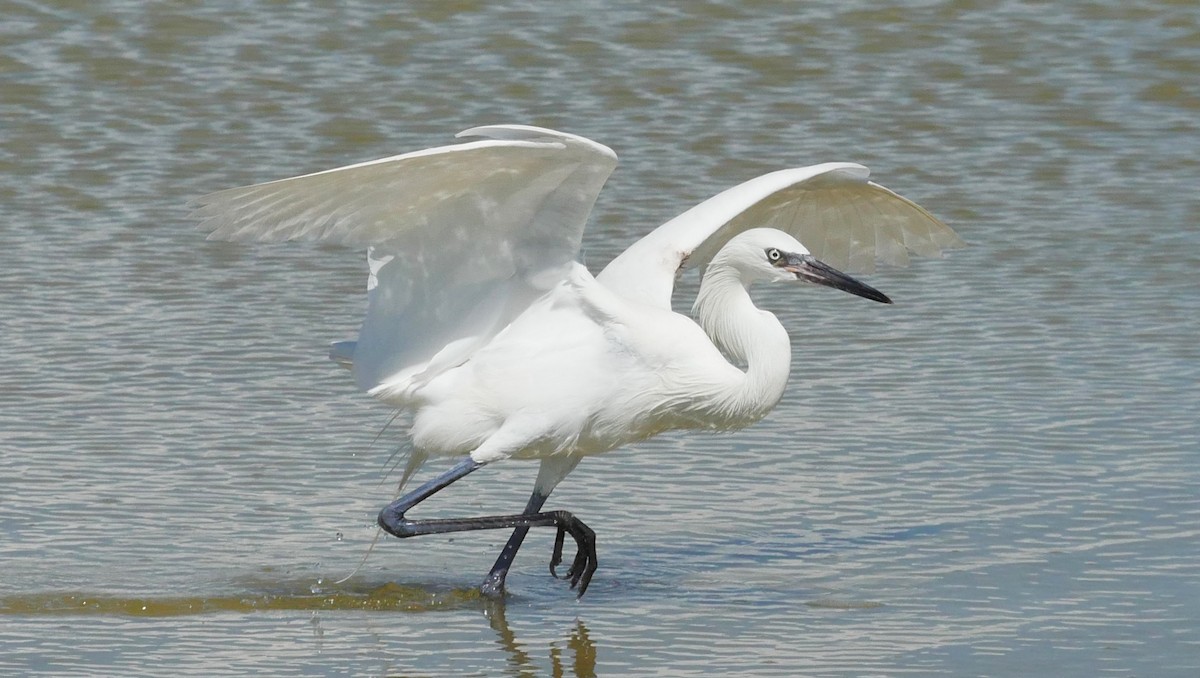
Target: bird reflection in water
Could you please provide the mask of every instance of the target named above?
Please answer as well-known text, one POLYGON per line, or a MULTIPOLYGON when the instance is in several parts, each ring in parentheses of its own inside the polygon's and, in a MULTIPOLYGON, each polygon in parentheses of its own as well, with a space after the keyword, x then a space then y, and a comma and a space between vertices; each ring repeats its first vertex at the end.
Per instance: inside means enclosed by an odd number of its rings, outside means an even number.
MULTIPOLYGON (((552 642, 549 649, 551 675, 555 678, 591 678, 596 676, 597 650, 587 628, 581 620, 576 619, 575 624, 564 641, 552 642)), ((508 656, 508 676, 539 676, 544 674, 539 665, 518 640, 506 620, 504 599, 496 599, 485 602, 484 613, 497 636, 497 643, 508 656)))

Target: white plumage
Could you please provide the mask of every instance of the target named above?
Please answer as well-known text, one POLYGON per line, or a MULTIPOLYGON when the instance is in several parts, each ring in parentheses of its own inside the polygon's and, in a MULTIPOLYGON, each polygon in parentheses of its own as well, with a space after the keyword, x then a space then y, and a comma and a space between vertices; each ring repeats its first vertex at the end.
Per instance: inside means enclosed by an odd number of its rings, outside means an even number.
MULTIPOLYGON (((502 125, 475 128, 459 134, 483 139, 212 194, 199 199, 195 214, 214 239, 262 241, 320 240, 368 248, 368 310, 357 341, 334 344, 330 357, 351 368, 358 386, 392 406, 414 410, 411 437, 417 459, 432 455, 469 456, 474 465, 403 506, 408 507, 480 465, 511 457, 544 460, 526 518, 535 513, 555 485, 584 457, 675 428, 736 428, 755 422, 772 409, 784 392, 790 364, 789 336, 773 315, 754 307, 747 290, 755 282, 807 279, 880 301, 887 297, 824 264, 870 272, 877 261, 903 266, 911 252, 929 256, 962 244, 954 232, 915 204, 868 180, 868 169, 852 163, 830 163, 769 173, 728 190, 678 216, 635 243, 594 277, 576 260, 589 211, 617 161, 611 149, 581 137, 529 126, 502 125), (688 266, 704 273, 692 320, 670 310, 675 277, 688 266)), ((594 567, 594 562, 571 566, 581 594, 594 567)), ((493 587, 501 591, 510 556, 493 587)), ((519 532, 540 522, 515 521, 519 532)))

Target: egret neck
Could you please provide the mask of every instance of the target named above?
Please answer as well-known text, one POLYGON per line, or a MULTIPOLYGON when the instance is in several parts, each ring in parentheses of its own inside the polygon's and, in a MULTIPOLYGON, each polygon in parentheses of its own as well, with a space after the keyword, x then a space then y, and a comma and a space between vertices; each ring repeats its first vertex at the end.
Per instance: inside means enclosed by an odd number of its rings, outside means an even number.
POLYGON ((784 391, 790 370, 791 349, 787 331, 772 313, 757 308, 750 297, 749 288, 752 281, 745 278, 737 267, 725 265, 715 259, 705 273, 693 309, 693 313, 706 334, 730 361, 743 372, 743 376, 713 395, 712 407, 727 426, 742 426, 761 419, 778 403, 784 391))

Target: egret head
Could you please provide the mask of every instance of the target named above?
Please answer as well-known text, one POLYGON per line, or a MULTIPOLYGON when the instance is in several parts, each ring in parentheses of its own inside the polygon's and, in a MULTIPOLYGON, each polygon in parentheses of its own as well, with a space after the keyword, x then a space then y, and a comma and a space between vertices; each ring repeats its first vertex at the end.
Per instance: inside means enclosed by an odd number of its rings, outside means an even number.
POLYGON ((757 228, 748 230, 731 239, 714 258, 711 265, 724 265, 737 270, 744 282, 748 284, 759 281, 803 281, 827 286, 882 303, 891 303, 890 299, 881 292, 817 260, 800 242, 785 232, 770 228, 757 228))

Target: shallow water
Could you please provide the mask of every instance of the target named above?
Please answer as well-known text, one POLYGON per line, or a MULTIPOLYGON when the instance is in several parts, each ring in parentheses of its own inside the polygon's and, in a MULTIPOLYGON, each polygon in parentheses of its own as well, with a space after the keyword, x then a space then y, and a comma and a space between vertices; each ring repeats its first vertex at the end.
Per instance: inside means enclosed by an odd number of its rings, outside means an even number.
MULTIPOLYGON (((374 3, 0 3, 0 567, 0 674, 159 675, 1195 675, 1200 668, 1200 307, 1200 10, 1191 2, 914 2, 893 10, 870 3, 682 3, 670 8, 576 3, 525 11, 472 2, 414 3, 381 11, 374 3), (829 160, 863 161, 882 182, 940 215, 971 244, 946 258, 868 277, 898 303, 887 308, 826 290, 764 289, 756 297, 791 330, 795 356, 789 393, 768 420, 735 435, 675 434, 584 462, 556 491, 550 505, 573 510, 598 530, 601 567, 582 603, 546 571, 552 534, 530 536, 499 606, 472 592, 505 539, 498 533, 380 543, 359 575, 342 585, 374 537, 373 515, 391 495, 387 459, 403 432, 374 404, 325 358, 327 342, 354 337, 363 307, 363 255, 334 247, 207 243, 187 218, 186 200, 214 190, 444 143, 460 128, 517 121, 575 131, 610 145, 622 156, 585 237, 584 260, 595 270, 646 230, 726 187, 769 170, 829 160)), ((484 470, 432 500, 429 515, 516 511, 524 503, 536 467, 516 462, 484 470)), ((686 306, 696 286, 689 279, 677 297, 686 306)))

